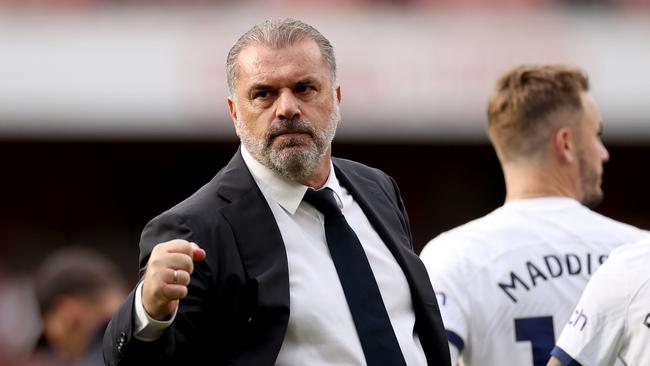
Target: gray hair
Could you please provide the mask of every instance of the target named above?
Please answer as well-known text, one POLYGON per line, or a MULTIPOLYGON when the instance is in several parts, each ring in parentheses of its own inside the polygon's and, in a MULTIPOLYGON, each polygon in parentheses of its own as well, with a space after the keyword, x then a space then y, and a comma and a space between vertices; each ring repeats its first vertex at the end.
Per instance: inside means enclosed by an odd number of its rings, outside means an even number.
POLYGON ((241 51, 246 47, 252 44, 256 44, 265 46, 276 49, 284 48, 304 39, 311 39, 315 41, 319 47, 323 58, 330 70, 331 78, 333 84, 336 79, 336 64, 334 50, 329 40, 313 27, 299 20, 288 18, 280 18, 268 20, 254 26, 240 37, 230 50, 227 57, 226 67, 227 81, 230 92, 234 95, 238 76, 238 57, 241 51))

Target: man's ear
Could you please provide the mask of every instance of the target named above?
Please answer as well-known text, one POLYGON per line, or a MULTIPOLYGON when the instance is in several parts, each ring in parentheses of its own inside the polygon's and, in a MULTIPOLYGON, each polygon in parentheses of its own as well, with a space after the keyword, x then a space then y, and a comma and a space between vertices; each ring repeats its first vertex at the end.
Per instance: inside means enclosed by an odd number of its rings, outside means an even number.
POLYGON ((231 118, 235 123, 237 120, 237 111, 235 102, 232 96, 228 96, 227 98, 227 102, 231 118))
POLYGON ((227 96, 227 101, 229 112, 230 115, 234 125, 237 136, 239 136, 239 132, 237 128, 237 124, 236 122, 238 117, 237 114, 237 109, 235 101, 233 97, 234 96, 229 96, 228 98, 227 96))
POLYGON ((341 90, 340 85, 337 85, 336 89, 335 87, 335 98, 337 99, 333 102, 337 104, 335 106, 337 113, 337 126, 341 121, 340 109, 341 95, 341 90))
POLYGON ((553 154, 557 157, 560 162, 571 164, 575 162, 577 158, 575 134, 569 127, 562 127, 555 131, 553 138, 553 154))

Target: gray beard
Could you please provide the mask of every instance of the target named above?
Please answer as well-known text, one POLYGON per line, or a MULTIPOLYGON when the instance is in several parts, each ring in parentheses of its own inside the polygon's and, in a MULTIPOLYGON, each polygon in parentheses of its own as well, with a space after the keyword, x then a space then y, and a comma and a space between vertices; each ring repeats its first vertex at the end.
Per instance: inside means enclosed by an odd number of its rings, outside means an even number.
POLYGON ((236 123, 242 143, 251 155, 262 164, 286 179, 295 182, 303 182, 316 170, 321 163, 330 146, 336 131, 338 112, 338 108, 334 107, 326 128, 319 131, 315 130, 310 122, 300 119, 292 119, 277 121, 273 123, 261 140, 255 137, 245 122, 238 119, 236 123), (274 143, 275 137, 282 134, 291 132, 311 135, 311 141, 307 149, 299 151, 289 151, 285 148, 302 145, 305 139, 290 138, 274 143))

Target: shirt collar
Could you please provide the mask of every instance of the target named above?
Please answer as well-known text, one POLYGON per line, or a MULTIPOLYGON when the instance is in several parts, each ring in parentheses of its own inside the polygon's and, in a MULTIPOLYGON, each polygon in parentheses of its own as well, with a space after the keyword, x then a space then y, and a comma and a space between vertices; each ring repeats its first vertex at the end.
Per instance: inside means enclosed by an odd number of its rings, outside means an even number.
POLYGON ((524 206, 530 208, 534 208, 542 210, 547 210, 564 209, 568 207, 574 207, 581 206, 581 203, 573 198, 562 196, 545 196, 543 197, 514 199, 505 203, 504 206, 515 207, 520 207, 524 206))
MULTIPOLYGON (((284 209, 288 212, 293 215, 296 211, 301 202, 308 187, 299 183, 293 182, 288 180, 262 164, 253 157, 242 143, 241 148, 242 156, 254 179, 259 187, 267 198, 276 202, 284 209)), ((323 188, 328 187, 335 193, 335 197, 340 208, 342 208, 342 189, 334 172, 333 165, 330 159, 330 173, 326 182, 323 188)))

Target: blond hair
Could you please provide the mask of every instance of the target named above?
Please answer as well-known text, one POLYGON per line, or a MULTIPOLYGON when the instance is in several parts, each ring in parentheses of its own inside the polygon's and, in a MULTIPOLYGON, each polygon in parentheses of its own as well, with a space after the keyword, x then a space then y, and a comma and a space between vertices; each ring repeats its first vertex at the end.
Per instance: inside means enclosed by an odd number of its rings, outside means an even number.
POLYGON ((488 135, 502 163, 511 161, 518 158, 528 158, 539 155, 554 130, 559 127, 572 124, 571 118, 563 119, 567 112, 574 113, 582 113, 581 94, 589 89, 588 75, 579 68, 567 65, 551 64, 549 65, 521 65, 506 71, 498 79, 488 104, 488 135))

